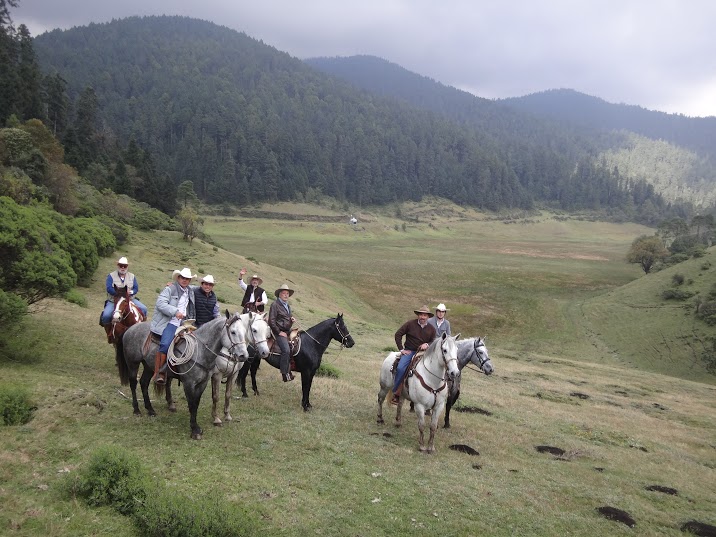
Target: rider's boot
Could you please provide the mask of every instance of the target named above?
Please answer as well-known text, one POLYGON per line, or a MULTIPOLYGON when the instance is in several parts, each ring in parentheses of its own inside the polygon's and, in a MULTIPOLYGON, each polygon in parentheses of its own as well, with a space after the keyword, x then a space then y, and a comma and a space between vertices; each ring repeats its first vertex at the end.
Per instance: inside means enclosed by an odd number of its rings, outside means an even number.
POLYGON ((154 381, 155 385, 162 386, 166 384, 166 361, 167 357, 166 353, 157 352, 155 356, 155 376, 154 381))
POLYGON ((403 382, 401 382, 399 386, 397 391, 392 393, 392 398, 390 402, 391 405, 398 405, 400 402, 400 397, 402 390, 403 386, 403 382))

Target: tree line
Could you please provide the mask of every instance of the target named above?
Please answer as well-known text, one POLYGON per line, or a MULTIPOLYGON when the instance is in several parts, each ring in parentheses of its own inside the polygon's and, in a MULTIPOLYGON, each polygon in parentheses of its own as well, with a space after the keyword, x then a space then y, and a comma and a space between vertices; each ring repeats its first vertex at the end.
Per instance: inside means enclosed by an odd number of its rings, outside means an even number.
POLYGON ((34 41, 45 70, 64 66, 69 95, 78 98, 93 90, 98 110, 93 132, 73 133, 84 141, 72 151, 73 136, 68 137, 68 157, 82 174, 95 184, 135 186, 131 194, 159 208, 162 195, 173 200, 171 187, 190 180, 204 202, 245 205, 269 201, 302 200, 315 191, 359 206, 417 200, 428 194, 488 210, 545 206, 566 209, 594 209, 617 218, 656 223, 655 212, 662 216, 676 210, 643 181, 626 180, 616 171, 573 147, 559 149, 572 137, 562 132, 552 143, 535 143, 540 136, 552 136, 559 131, 534 121, 515 123, 515 114, 495 115, 484 125, 504 134, 494 136, 399 101, 361 91, 237 31, 184 17, 135 17, 44 34, 34 41), (115 140, 133 140, 150 157, 142 176, 132 167, 140 181, 126 181, 114 163, 92 157, 90 139, 106 145, 115 140), (516 132, 530 132, 508 137, 510 123, 516 132), (81 57, 83 62, 69 62, 71 57, 81 57))

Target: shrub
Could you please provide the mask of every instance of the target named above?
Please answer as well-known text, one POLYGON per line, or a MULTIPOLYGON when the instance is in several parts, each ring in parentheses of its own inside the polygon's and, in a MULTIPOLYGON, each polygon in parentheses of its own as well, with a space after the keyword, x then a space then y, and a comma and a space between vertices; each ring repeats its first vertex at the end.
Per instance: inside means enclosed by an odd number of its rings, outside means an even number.
POLYGON ((183 537, 234 537, 259 534, 260 529, 251 514, 233 506, 229 508, 223 499, 215 493, 209 493, 197 498, 165 493, 149 495, 142 510, 135 515, 135 521, 140 535, 183 537))
POLYGON ((20 321, 27 312, 27 305, 25 301, 15 293, 6 292, 0 288, 0 328, 5 328, 20 321))
POLYGON ((76 304, 83 308, 87 308, 87 302, 86 297, 75 289, 71 289, 65 294, 65 298, 68 302, 76 304))
POLYGON ((697 316, 705 322, 711 326, 716 325, 716 301, 707 301, 709 302, 704 302, 698 305, 697 310, 697 316))
POLYGON ((126 515, 135 513, 147 498, 150 487, 150 482, 138 459, 132 454, 127 453, 117 446, 106 446, 101 448, 92 455, 89 466, 80 472, 74 485, 74 492, 92 506, 109 506, 126 515))
POLYGON ((339 370, 333 366, 329 364, 322 363, 316 372, 317 377, 318 376, 334 378, 339 378, 341 374, 339 370))
POLYGON ((672 280, 673 284, 678 286, 683 284, 685 279, 684 275, 682 274, 676 273, 672 276, 672 280))
POLYGON ((662 292, 662 298, 666 300, 685 300, 692 297, 694 294, 693 292, 676 289, 669 289, 662 292))
POLYGON ((9 426, 26 424, 32 419, 32 415, 36 408, 32 404, 29 392, 25 387, 8 384, 4 384, 0 386, 0 411, 3 417, 3 424, 9 426))

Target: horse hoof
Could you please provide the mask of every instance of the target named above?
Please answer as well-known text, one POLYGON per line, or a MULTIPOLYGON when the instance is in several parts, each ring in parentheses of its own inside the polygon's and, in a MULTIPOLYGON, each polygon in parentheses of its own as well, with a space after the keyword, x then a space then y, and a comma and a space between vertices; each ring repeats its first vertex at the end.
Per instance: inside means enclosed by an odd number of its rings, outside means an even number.
POLYGON ((142 416, 141 411, 137 410, 132 413, 136 416, 142 416))
POLYGON ((201 440, 202 438, 202 434, 198 434, 192 434, 191 437, 192 440, 201 440))
POLYGON ((149 411, 149 413, 148 413, 150 417, 155 417, 157 416, 156 412, 152 410, 153 411, 149 411))
POLYGON ((450 424, 448 423, 444 425, 444 429, 448 429, 450 428, 450 424))
POLYGON ((214 426, 219 427, 223 426, 223 423, 221 421, 217 421, 213 423, 214 426))
POLYGON ((310 409, 313 407, 308 406, 304 406, 303 408, 304 412, 308 412, 312 410, 310 409))
POLYGON ((248 398, 248 397, 247 393, 243 393, 241 397, 244 398, 248 398))
POLYGON ((169 406, 168 409, 169 412, 176 413, 177 409, 175 404, 173 404, 169 406))
POLYGON ((383 424, 385 423, 383 418, 378 418, 377 421, 378 424, 383 424))

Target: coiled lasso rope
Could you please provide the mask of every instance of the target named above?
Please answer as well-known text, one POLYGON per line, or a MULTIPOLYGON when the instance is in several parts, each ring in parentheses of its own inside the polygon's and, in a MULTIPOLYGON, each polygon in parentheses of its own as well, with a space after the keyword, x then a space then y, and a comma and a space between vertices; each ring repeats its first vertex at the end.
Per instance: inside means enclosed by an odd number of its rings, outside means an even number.
POLYGON ((196 363, 196 351, 198 344, 198 340, 190 330, 185 330, 179 335, 182 337, 175 337, 169 347, 167 353, 167 365, 171 372, 176 375, 184 375, 191 371, 196 363), (179 355, 174 354, 175 343, 179 340, 183 340, 185 342, 186 346, 183 352, 179 355), (186 363, 192 360, 193 358, 194 362, 188 370, 183 373, 181 373, 172 368, 186 363))

